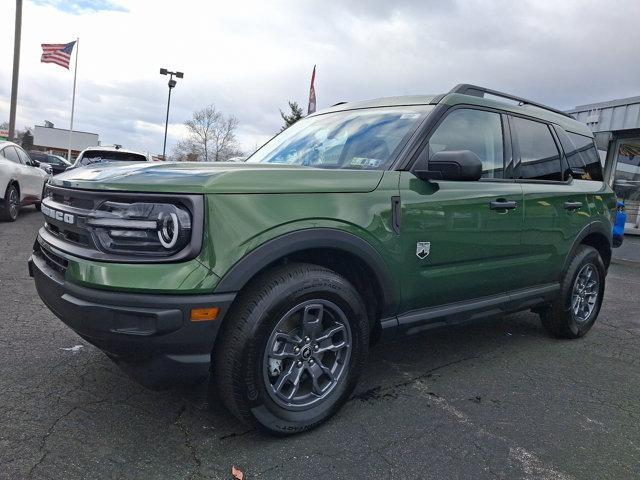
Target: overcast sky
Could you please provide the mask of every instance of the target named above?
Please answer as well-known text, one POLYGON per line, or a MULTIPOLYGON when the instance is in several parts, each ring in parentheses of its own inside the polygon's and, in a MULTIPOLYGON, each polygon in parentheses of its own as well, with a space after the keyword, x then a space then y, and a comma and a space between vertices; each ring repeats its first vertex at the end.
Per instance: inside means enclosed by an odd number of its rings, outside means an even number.
MULTIPOLYGON (((73 73, 53 64, 40 63, 41 43, 65 43, 80 37, 75 128, 98 133, 103 144, 117 143, 156 154, 162 150, 168 79, 158 74, 160 66, 186 72, 173 91, 168 143, 171 147, 184 132, 182 124, 194 110, 210 103, 239 119, 238 137, 247 151, 276 133, 282 124, 278 110, 294 99, 306 108, 311 70, 317 64, 316 94, 319 109, 340 102, 395 95, 441 93, 458 83, 475 83, 510 92, 561 108, 640 94, 640 64, 638 60, 640 4, 639 0, 619 1, 414 1, 394 0, 292 1, 92 0, 24 0, 22 42, 17 128, 51 121, 58 127, 68 129, 73 73)), ((8 120, 12 60, 14 0, 0 0, 0 123, 8 120)))

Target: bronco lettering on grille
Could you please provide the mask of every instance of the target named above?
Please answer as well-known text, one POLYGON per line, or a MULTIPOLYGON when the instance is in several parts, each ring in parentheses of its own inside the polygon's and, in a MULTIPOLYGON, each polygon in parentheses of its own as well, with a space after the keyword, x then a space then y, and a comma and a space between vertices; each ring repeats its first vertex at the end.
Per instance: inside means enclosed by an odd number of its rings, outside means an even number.
POLYGON ((74 224, 74 215, 55 210, 44 205, 42 205, 41 210, 44 215, 59 221, 64 222, 70 224, 74 224))

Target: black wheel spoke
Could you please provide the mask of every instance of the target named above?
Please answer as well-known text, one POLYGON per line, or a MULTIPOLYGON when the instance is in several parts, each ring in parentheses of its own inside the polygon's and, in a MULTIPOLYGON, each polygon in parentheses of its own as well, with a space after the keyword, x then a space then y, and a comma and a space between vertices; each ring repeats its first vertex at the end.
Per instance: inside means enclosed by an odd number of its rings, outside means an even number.
POLYGON ((298 354, 294 351, 295 345, 292 343, 284 343, 279 350, 273 351, 268 353, 269 357, 282 360, 289 358, 295 358, 298 354))
POLYGON ((320 344, 318 348, 315 351, 315 353, 322 353, 330 351, 336 352, 345 348, 350 347, 346 341, 339 341, 341 342, 334 343, 330 342, 325 344, 320 344))
POLYGON ((301 342, 302 340, 300 337, 294 334, 290 334, 282 332, 276 332, 275 335, 275 340, 278 341, 283 341, 292 344, 297 344, 301 342))
MULTIPOLYGON (((320 379, 325 373, 323 369, 319 363, 315 363, 311 366, 308 369, 311 378, 313 391, 314 395, 322 395, 324 391, 327 387, 329 383, 323 388, 320 384, 320 379)), ((328 380, 333 381, 333 376, 328 380)))
POLYGON ((280 395, 284 396, 285 398, 289 399, 293 397, 297 391, 299 387, 300 378, 303 372, 303 368, 297 367, 296 363, 292 363, 288 369, 280 375, 277 381, 274 386, 274 390, 280 395), (289 382, 293 387, 288 395, 283 394, 282 390, 289 382))
POLYGON ((303 315, 303 335, 308 336, 311 340, 315 340, 321 331, 324 312, 324 308, 322 304, 312 304, 305 307, 303 315))
POLYGON ((336 334, 340 332, 343 332, 345 327, 344 326, 340 324, 336 324, 331 327, 323 332, 322 333, 316 340, 318 341, 316 342, 322 342, 332 337, 336 334))

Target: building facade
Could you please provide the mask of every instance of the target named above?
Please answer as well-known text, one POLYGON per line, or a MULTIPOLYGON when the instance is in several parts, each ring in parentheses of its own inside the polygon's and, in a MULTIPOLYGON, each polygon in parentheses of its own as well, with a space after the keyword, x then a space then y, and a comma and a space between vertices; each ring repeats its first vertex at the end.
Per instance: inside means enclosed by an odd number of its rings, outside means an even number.
POLYGON ((90 147, 99 145, 99 135, 94 133, 74 131, 71 134, 71 140, 69 137, 69 130, 56 128, 52 126, 35 126, 33 133, 34 139, 33 143, 36 149, 46 151, 50 153, 62 156, 67 157, 70 139, 71 141, 71 154, 72 160, 76 158, 83 149, 90 147))
POLYGON ((640 96, 579 106, 566 113, 571 114, 578 120, 588 125, 595 134, 597 143, 605 168, 606 177, 614 189, 619 199, 624 201, 628 217, 629 227, 640 230, 640 96))

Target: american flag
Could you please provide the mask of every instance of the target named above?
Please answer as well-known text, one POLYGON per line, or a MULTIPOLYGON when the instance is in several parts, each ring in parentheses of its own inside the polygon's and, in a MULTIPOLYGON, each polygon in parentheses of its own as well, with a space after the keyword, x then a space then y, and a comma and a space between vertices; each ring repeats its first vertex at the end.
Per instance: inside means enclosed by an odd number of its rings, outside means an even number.
POLYGON ((41 58, 41 63, 55 63, 65 68, 69 69, 70 58, 76 41, 65 44, 41 44, 43 51, 41 58))

